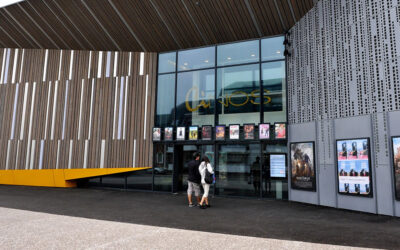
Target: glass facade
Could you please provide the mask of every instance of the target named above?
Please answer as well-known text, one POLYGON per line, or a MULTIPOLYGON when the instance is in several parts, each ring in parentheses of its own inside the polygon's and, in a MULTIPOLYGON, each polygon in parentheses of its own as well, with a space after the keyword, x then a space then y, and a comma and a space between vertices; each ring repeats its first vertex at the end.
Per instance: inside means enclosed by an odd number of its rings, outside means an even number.
POLYGON ((187 164, 192 158, 194 151, 208 156, 215 171, 215 183, 210 190, 210 195, 236 196, 288 200, 288 156, 287 139, 275 139, 275 123, 287 123, 286 96, 286 75, 283 36, 275 37, 159 54, 158 78, 155 123, 163 132, 165 127, 185 127, 188 131, 190 126, 198 126, 198 134, 202 132, 202 126, 209 125, 213 128, 218 125, 225 125, 227 138, 223 140, 216 140, 214 130, 209 127, 210 140, 175 140, 176 134, 171 141, 162 140, 153 144, 154 159, 153 169, 131 173, 87 180, 85 185, 172 192, 186 192, 188 172, 187 164), (239 125, 239 129, 235 132, 238 137, 230 139, 229 124, 239 125), (270 123, 271 128, 265 133, 268 124, 258 125, 261 123, 270 123), (259 131, 264 135, 268 138, 259 138, 259 131))

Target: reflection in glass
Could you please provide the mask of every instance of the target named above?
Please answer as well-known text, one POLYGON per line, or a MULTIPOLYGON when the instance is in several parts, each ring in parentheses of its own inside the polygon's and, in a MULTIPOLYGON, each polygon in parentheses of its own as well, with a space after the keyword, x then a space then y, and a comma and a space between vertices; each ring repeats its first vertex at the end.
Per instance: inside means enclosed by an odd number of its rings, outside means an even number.
POLYGON ((151 168, 149 169, 142 170, 136 171, 134 171, 128 174, 127 175, 127 188, 130 189, 151 190, 152 190, 153 174, 153 169, 151 168))
POLYGON ((259 64, 250 64, 252 65, 237 66, 221 68, 218 69, 217 77, 217 92, 218 96, 217 103, 217 109, 219 117, 219 124, 238 124, 242 125, 245 123, 259 123, 260 113, 260 102, 259 79, 259 64))
POLYGON ((285 37, 282 36, 278 37, 262 39, 261 44, 262 55, 262 59, 263 61, 270 60, 284 59, 284 49, 285 49, 283 44, 284 38, 285 37))
POLYGON ((260 192, 261 184, 260 180, 261 176, 260 167, 260 144, 249 144, 245 145, 219 145, 218 165, 216 173, 217 178, 216 183, 216 194, 221 195, 246 196, 251 196, 260 197, 260 192))
POLYGON ((250 63, 259 61, 259 40, 253 40, 255 41, 250 41, 223 45, 217 46, 217 62, 218 66, 223 66, 227 65, 240 64, 250 63))
POLYGON ((205 47, 207 48, 202 48, 189 50, 181 51, 178 52, 178 71, 184 71, 189 70, 207 68, 216 66, 215 65, 215 47, 205 47))
POLYGON ((154 191, 164 191, 171 192, 172 189, 173 162, 174 164, 173 158, 174 150, 173 146, 166 146, 166 152, 164 152, 164 144, 154 144, 154 158, 155 156, 154 163, 154 191))
POLYGON ((175 82, 175 74, 166 74, 158 76, 157 95, 157 104, 156 117, 155 126, 163 127, 168 126, 174 126, 174 115, 173 110, 174 112, 174 104, 175 82))
POLYGON ((204 70, 178 73, 177 94, 176 121, 178 126, 188 126, 195 125, 199 126, 206 125, 214 125, 214 107, 215 85, 215 70, 204 70))
POLYGON ((169 53, 165 53, 159 54, 158 71, 158 73, 164 73, 175 72, 176 64, 176 52, 171 52, 169 53))
POLYGON ((285 72, 285 61, 279 61, 277 62, 262 63, 262 80, 264 91, 264 122, 274 123, 277 122, 286 122, 286 95, 285 72))

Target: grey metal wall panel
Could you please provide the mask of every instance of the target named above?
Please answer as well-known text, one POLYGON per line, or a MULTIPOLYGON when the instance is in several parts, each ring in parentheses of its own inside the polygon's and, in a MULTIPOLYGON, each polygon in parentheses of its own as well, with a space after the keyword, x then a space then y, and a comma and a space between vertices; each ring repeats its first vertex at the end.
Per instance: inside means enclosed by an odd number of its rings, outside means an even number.
POLYGON ((336 165, 332 164, 322 164, 324 165, 320 165, 319 170, 318 178, 317 180, 319 184, 319 186, 320 205, 332 207, 336 207, 337 206, 336 201, 337 190, 336 185, 336 165))

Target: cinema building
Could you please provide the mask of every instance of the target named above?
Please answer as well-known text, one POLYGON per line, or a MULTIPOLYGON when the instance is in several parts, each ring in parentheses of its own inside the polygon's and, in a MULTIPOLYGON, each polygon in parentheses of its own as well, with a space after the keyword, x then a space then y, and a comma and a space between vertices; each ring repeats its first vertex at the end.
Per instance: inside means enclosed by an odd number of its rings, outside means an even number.
POLYGON ((344 0, 274 0, 269 1, 247 0, 234 1, 190 0, 174 1, 150 0, 69 1, 29 0, 0 8, 0 149, 0 184, 57 187, 90 187, 177 193, 186 193, 187 163, 196 151, 208 156, 216 171, 214 184, 211 191, 213 195, 285 200, 400 217, 400 2, 389 0, 348 1, 344 0))

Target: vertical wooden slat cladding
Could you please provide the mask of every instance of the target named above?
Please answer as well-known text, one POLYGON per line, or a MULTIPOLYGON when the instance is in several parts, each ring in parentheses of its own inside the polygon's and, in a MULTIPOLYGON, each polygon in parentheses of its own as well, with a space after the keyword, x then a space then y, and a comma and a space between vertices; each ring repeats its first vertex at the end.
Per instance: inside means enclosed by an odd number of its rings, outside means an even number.
POLYGON ((151 132, 154 114, 157 53, 144 53, 144 75, 139 75, 140 61, 140 53, 132 52, 131 70, 129 70, 129 52, 118 52, 118 59, 114 61, 115 53, 111 54, 110 77, 106 77, 107 52, 103 52, 101 76, 97 78, 100 55, 98 51, 85 51, 49 50, 46 64, 46 49, 25 49, 23 58, 21 48, 16 54, 16 49, 1 49, 0 54, 0 70, 4 68, 0 88, 0 165, 0 169, 50 169, 81 168, 85 166, 89 168, 141 167, 152 165, 152 149, 151 132), (89 57, 91 53, 91 73, 88 78, 89 57), (134 146, 136 140, 135 163, 133 162, 134 146), (146 98, 146 78, 148 81, 146 98), (22 67, 22 76, 19 82, 22 67))

